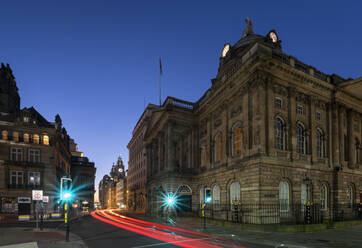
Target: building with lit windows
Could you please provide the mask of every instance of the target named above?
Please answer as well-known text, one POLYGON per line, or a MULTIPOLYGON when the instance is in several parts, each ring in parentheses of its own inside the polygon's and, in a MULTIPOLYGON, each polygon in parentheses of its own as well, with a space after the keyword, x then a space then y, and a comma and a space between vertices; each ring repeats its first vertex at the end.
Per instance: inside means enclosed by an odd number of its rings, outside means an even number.
POLYGON ((33 107, 20 109, 20 98, 14 75, 9 65, 1 64, 0 73, 0 213, 18 213, 19 207, 19 202, 24 203, 22 206, 25 212, 34 211, 34 203, 31 199, 33 189, 43 190, 43 196, 49 196, 49 202, 45 203, 47 211, 57 211, 57 197, 56 190, 62 176, 70 173, 70 161, 71 155, 69 149, 69 137, 62 123, 60 116, 56 114, 55 122, 49 122, 40 114, 33 107))
POLYGON ((362 202, 362 168, 361 151, 362 129, 362 78, 354 79, 346 79, 334 74, 328 75, 284 53, 277 32, 273 29, 265 35, 254 34, 251 21, 247 18, 247 25, 240 40, 233 45, 227 43, 221 51, 218 71, 210 87, 198 101, 190 102, 170 97, 150 116, 143 138, 147 162, 147 214, 162 215, 162 195, 166 192, 177 194, 182 203, 178 208, 179 213, 200 213, 200 205, 205 202, 205 192, 211 192, 211 202, 207 204, 209 214, 216 218, 231 220, 233 211, 240 211, 239 220, 246 223, 279 223, 286 219, 304 219, 305 204, 310 202, 322 217, 333 218, 343 213, 345 217, 354 215, 358 204, 362 202), (266 205, 273 206, 268 209, 262 208, 266 205), (255 206, 248 210, 248 205, 255 206))

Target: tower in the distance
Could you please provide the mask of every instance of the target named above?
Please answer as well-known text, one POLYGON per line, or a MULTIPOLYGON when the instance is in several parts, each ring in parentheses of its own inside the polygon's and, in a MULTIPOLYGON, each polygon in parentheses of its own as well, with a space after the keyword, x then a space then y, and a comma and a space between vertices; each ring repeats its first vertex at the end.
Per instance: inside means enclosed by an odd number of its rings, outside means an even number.
POLYGON ((20 109, 20 97, 18 93, 18 87, 17 89, 15 78, 9 65, 8 63, 6 66, 2 63, 0 69, 0 112, 7 113, 11 113, 18 112, 20 109))

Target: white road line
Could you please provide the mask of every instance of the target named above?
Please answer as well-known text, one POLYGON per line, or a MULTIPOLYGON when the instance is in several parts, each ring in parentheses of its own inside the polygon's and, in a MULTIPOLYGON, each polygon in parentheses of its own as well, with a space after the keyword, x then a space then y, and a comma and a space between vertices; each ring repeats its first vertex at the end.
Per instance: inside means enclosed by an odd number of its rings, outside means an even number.
POLYGON ((25 243, 10 245, 4 246, 0 246, 0 248, 38 248, 37 242, 28 242, 30 243, 25 243))

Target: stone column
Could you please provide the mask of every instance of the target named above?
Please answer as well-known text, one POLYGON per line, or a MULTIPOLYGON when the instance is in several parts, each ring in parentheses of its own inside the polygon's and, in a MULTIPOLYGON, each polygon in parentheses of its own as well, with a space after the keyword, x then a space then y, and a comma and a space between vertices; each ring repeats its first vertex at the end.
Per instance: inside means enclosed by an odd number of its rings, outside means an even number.
POLYGON ((167 136, 168 134, 167 141, 167 165, 168 171, 174 171, 175 163, 175 153, 173 137, 173 125, 174 125, 170 120, 167 125, 167 136))
POLYGON ((353 114, 354 114, 352 109, 349 109, 347 112, 347 133, 348 151, 348 167, 352 169, 356 168, 355 167, 354 158, 354 152, 355 148, 353 132, 353 114))
MULTIPOLYGON (((310 128, 311 132, 310 139, 310 150, 312 164, 313 163, 318 161, 317 155, 316 136, 316 129, 315 120, 314 122, 312 116, 315 116, 315 108, 316 100, 314 97, 310 97, 309 103, 309 107, 308 112, 309 112, 308 119, 308 124, 310 128)), ((326 131, 324 130, 323 130, 324 132, 326 131)))
POLYGON ((333 163, 334 167, 339 167, 340 165, 340 153, 339 134, 339 112, 338 108, 339 108, 337 104, 333 104, 332 106, 331 104, 331 118, 332 116, 331 125, 331 133, 332 143, 333 163))
POLYGON ((295 127, 296 119, 296 100, 295 98, 296 92, 295 88, 289 87, 288 90, 288 119, 287 121, 290 127, 290 129, 288 133, 289 137, 288 143, 288 147, 291 155, 291 159, 294 159, 296 156, 296 148, 297 144, 296 131, 296 125, 295 127))

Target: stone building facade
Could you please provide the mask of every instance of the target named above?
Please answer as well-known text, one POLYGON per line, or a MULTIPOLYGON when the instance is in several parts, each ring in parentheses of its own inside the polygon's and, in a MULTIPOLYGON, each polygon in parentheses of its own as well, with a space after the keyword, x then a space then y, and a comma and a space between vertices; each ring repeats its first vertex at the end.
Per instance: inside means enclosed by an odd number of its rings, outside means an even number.
MULTIPOLYGON (((160 108, 150 116, 144 136, 147 160, 147 213, 155 215, 162 214, 162 200, 160 196, 166 192, 171 192, 178 195, 182 201, 181 212, 197 212, 204 201, 205 191, 211 192, 212 200, 211 205, 216 209, 222 206, 253 204, 275 204, 283 212, 291 211, 292 204, 303 205, 309 201, 319 205, 327 216, 342 210, 346 212, 352 211, 355 205, 362 202, 362 168, 361 151, 362 129, 362 78, 354 79, 345 79, 335 74, 327 75, 289 55, 284 54, 276 31, 272 30, 266 35, 255 35, 249 23, 241 39, 233 45, 226 44, 222 50, 217 75, 212 81, 212 85, 197 102, 189 102, 174 98, 168 97, 160 108)), ((219 218, 229 218, 221 213, 219 218)))
POLYGON ((137 123, 132 133, 132 137, 130 141, 127 146, 129 150, 129 157, 127 178, 128 202, 128 211, 134 211, 140 213, 145 213, 146 205, 146 191, 147 173, 146 154, 145 150, 144 137, 148 124, 149 119, 153 112, 157 110, 159 107, 153 104, 149 104, 143 113, 141 117, 137 123))
POLYGON ((15 79, 9 65, 5 66, 2 64, 0 70, 0 177, 0 212, 11 213, 18 213, 18 203, 21 201, 28 203, 30 212, 33 212, 35 203, 31 200, 33 189, 43 190, 43 196, 49 196, 49 201, 46 205, 46 209, 51 212, 57 210, 58 202, 57 188, 62 176, 70 173, 70 162, 71 154, 69 150, 69 137, 64 127, 62 127, 62 122, 59 114, 55 118, 55 122, 49 122, 32 107, 20 109, 20 98, 15 79))

